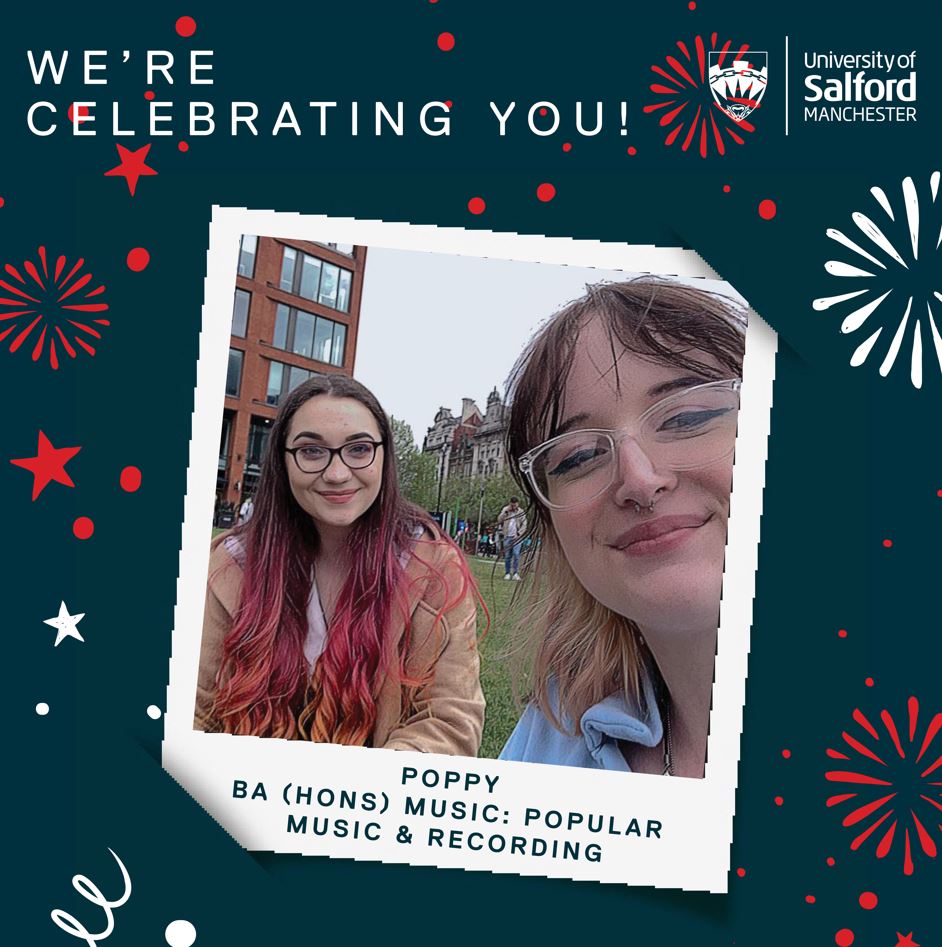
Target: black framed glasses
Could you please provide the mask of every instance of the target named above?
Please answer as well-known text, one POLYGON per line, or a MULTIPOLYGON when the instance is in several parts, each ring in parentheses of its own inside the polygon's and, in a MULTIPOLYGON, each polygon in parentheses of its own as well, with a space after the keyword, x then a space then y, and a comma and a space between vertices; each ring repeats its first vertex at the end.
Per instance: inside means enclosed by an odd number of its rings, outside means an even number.
POLYGON ((375 460, 377 448, 384 445, 384 440, 357 440, 343 445, 337 449, 314 444, 309 444, 293 448, 285 448, 286 452, 292 455, 297 466, 304 473, 321 473, 329 467, 335 455, 339 455, 342 462, 352 471, 369 467, 375 460))
POLYGON ((618 444, 627 437, 633 438, 655 467, 674 470, 697 469, 717 462, 733 455, 737 428, 741 379, 729 379, 690 387, 657 402, 641 414, 632 425, 619 430, 601 429, 576 430, 559 435, 528 451, 518 461, 520 469, 528 478, 538 499, 551 510, 567 510, 577 508, 601 496, 614 483, 618 469, 618 444))

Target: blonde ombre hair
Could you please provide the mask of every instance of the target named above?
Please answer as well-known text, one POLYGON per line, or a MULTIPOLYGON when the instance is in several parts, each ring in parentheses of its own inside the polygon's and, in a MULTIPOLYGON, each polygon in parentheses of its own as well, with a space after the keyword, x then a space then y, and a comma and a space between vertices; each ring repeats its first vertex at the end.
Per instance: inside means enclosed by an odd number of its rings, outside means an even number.
POLYGON ((565 415, 565 389, 581 331, 591 319, 599 318, 611 345, 613 378, 619 387, 619 349, 714 380, 741 375, 745 343, 745 314, 737 304, 712 292, 652 277, 641 277, 626 282, 589 286, 585 295, 560 310, 537 332, 514 367, 508 383, 510 417, 506 434, 506 453, 512 473, 529 498, 531 553, 526 564, 533 582, 521 597, 515 633, 518 679, 524 679, 524 689, 557 730, 579 734, 581 716, 591 707, 615 692, 643 707, 641 675, 644 658, 643 638, 635 622, 599 603, 575 576, 558 541, 551 518, 518 465, 521 455, 556 435, 565 415), (550 684, 555 681, 557 695, 554 701, 550 684))

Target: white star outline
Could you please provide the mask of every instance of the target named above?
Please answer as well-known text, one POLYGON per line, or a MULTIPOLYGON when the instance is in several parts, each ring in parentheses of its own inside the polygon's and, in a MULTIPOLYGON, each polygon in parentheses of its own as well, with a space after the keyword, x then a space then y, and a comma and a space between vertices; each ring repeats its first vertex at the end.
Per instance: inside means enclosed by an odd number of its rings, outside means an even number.
POLYGON ((53 647, 57 647, 67 637, 75 637, 80 643, 85 640, 77 629, 77 624, 85 617, 85 613, 70 614, 64 601, 61 601, 58 616, 51 618, 45 619, 44 623, 57 629, 57 636, 53 647))

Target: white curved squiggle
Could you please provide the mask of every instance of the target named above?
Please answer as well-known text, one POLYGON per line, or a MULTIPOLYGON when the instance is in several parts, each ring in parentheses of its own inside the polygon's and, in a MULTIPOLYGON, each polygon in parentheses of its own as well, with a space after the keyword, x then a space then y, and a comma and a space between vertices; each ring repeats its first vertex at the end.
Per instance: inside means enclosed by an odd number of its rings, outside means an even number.
MULTIPOLYGON (((818 297, 811 302, 816 312, 830 309, 843 310, 840 332, 855 333, 869 320, 884 322, 855 347, 850 359, 851 366, 860 367, 874 351, 880 354, 879 374, 884 378, 891 372, 908 341, 910 348, 910 381, 916 389, 922 388, 926 355, 930 369, 934 363, 930 353, 934 350, 938 367, 942 372, 942 337, 926 293, 918 281, 939 261, 931 257, 942 245, 942 201, 937 202, 942 172, 935 171, 929 176, 928 185, 919 186, 912 176, 901 180, 898 192, 873 185, 869 191, 879 208, 874 218, 859 210, 851 213, 851 219, 873 247, 861 246, 839 229, 828 228, 825 235, 851 253, 851 261, 828 259, 824 265, 827 274, 857 286, 850 291, 818 297), (923 322, 927 317, 932 346, 923 345, 923 322), (888 319, 896 324, 890 335, 882 332, 888 319), (926 313, 920 317, 920 302, 925 301, 926 313), (930 232, 939 234, 932 249, 930 232), (920 259, 920 234, 925 233, 920 259)), ((942 292, 933 290, 932 294, 942 303, 942 292)))
POLYGON ((106 899, 100 889, 86 876, 79 874, 72 877, 73 887, 87 900, 103 909, 105 913, 105 928, 97 934, 90 932, 82 923, 62 909, 54 909, 51 913, 51 919, 59 928, 73 936, 84 939, 88 947, 95 947, 98 941, 103 940, 110 936, 114 929, 113 909, 122 906, 129 898, 132 890, 130 877, 124 865, 114 851, 108 849, 120 868, 125 890, 119 899, 112 901, 106 899))

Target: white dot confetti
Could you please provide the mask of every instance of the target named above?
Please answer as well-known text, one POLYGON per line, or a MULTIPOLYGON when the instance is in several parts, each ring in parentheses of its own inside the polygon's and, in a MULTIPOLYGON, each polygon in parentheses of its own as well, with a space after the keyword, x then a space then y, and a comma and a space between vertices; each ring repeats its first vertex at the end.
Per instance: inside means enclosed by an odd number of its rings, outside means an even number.
POLYGON ((147 714, 151 719, 156 720, 160 719, 162 714, 160 708, 152 704, 147 707, 147 714))
POLYGON ((196 930, 193 924, 186 920, 178 919, 170 923, 167 927, 165 933, 165 940, 170 947, 192 947, 196 939, 196 930))
POLYGON ((43 716, 48 715, 50 708, 48 704, 44 702, 41 702, 36 705, 35 710, 38 715, 43 716))

